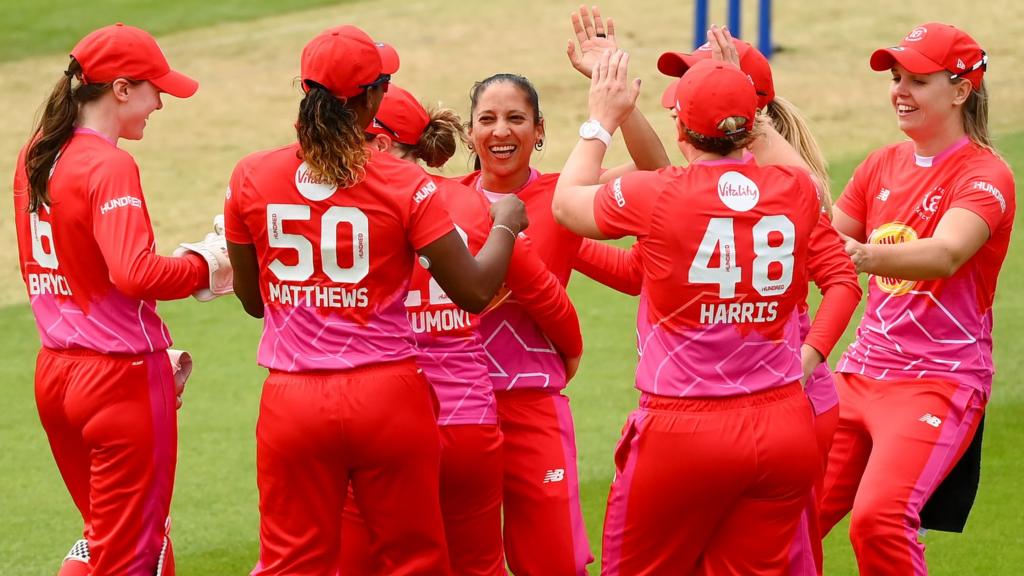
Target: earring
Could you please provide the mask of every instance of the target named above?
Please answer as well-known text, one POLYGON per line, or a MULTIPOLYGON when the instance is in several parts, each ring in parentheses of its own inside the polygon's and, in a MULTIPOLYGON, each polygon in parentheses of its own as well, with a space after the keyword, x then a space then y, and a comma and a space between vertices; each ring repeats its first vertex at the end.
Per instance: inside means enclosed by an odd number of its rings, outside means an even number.
POLYGON ((535 150, 539 151, 542 150, 544 144, 543 139, 538 139, 535 144, 534 146, 535 150))
POLYGON ((473 142, 466 142, 466 146, 469 151, 472 152, 474 151, 474 147, 472 143, 473 142))

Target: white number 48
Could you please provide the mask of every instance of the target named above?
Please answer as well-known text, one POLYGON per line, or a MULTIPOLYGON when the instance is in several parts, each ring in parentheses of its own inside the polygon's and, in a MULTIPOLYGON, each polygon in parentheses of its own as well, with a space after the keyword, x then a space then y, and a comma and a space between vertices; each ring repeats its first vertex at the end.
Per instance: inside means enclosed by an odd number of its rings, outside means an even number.
MULTIPOLYGON (((794 255, 795 229, 793 224, 785 215, 763 216, 752 228, 754 252, 752 286, 763 296, 773 296, 786 292, 792 281, 794 255), (777 279, 769 279, 769 266, 777 261, 781 266, 781 276, 777 279), (782 235, 782 242, 776 246, 769 245, 768 238, 773 232, 782 235)), ((688 280, 693 283, 718 285, 720 299, 735 298, 736 286, 742 279, 742 268, 738 265, 733 218, 710 218, 704 235, 689 269, 688 280), (710 261, 718 247, 719 265, 713 268, 710 261)))

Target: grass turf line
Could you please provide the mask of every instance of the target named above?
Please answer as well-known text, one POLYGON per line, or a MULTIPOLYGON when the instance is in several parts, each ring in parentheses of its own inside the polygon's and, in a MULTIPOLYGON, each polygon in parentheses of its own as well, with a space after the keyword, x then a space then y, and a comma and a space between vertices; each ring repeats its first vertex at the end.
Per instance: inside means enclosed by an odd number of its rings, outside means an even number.
POLYGON ((173 2, 158 0, 106 0, 42 2, 34 0, 7 0, 3 5, 4 22, 0 36, 0 62, 19 59, 40 54, 69 51, 76 41, 94 29, 117 22, 122 22, 143 28, 155 36, 177 31, 202 27, 224 22, 235 22, 344 2, 346 0, 292 0, 286 3, 273 0, 177 0, 173 2))

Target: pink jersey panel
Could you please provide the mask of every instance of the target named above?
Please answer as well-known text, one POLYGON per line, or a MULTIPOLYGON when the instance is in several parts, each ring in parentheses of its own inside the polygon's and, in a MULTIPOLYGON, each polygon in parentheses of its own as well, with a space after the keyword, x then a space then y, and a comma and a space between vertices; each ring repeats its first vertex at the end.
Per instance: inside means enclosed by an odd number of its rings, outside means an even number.
POLYGON ((971 276, 959 275, 945 281, 944 291, 937 293, 927 290, 910 290, 900 295, 888 294, 878 288, 871 277, 867 308, 859 326, 856 339, 843 356, 837 367, 838 371, 856 373, 876 379, 944 378, 967 384, 983 393, 986 399, 991 391, 991 380, 994 369, 992 362, 992 316, 991 309, 979 315, 976 298, 977 288, 971 276))
POLYGON ((641 294, 637 319, 639 361, 637 369, 636 385, 641 391, 670 397, 724 397, 763 391, 797 381, 802 375, 799 350, 801 343, 799 315, 792 313, 783 325, 781 340, 769 340, 756 330, 742 334, 734 324, 711 324, 677 332, 650 322, 648 297, 645 289, 641 294))
POLYGON ((492 382, 495 390, 510 390, 514 388, 549 388, 555 390, 563 389, 566 384, 564 363, 554 346, 543 334, 522 307, 512 299, 481 317, 480 332, 483 339, 492 382))
POLYGON ((87 348, 93 350, 113 353, 134 354, 164 350, 171 345, 171 338, 165 326, 157 314, 155 302, 130 298, 116 290, 111 290, 106 297, 92 302, 87 314, 73 300, 62 300, 49 293, 31 296, 31 304, 43 346, 52 349, 87 348))

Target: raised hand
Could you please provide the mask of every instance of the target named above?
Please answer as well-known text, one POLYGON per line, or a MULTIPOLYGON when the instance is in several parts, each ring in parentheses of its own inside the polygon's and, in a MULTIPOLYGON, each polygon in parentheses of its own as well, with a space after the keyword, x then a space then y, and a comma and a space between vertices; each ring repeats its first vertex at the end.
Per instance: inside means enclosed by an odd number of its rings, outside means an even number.
POLYGON ((738 53, 728 28, 712 25, 707 32, 707 40, 712 52, 712 59, 729 63, 739 68, 740 66, 740 61, 738 53))
POLYGON ((590 118, 599 122, 610 133, 620 126, 633 111, 639 94, 640 80, 635 78, 631 83, 628 78, 628 69, 629 55, 623 51, 604 52, 593 70, 589 98, 590 118))
POLYGON ((585 5, 581 5, 578 12, 571 15, 572 24, 579 47, 572 40, 568 40, 567 55, 573 67, 587 77, 591 78, 593 68, 605 51, 613 52, 618 49, 616 40, 614 21, 609 17, 606 25, 602 19, 599 7, 594 5, 590 10, 585 5))

